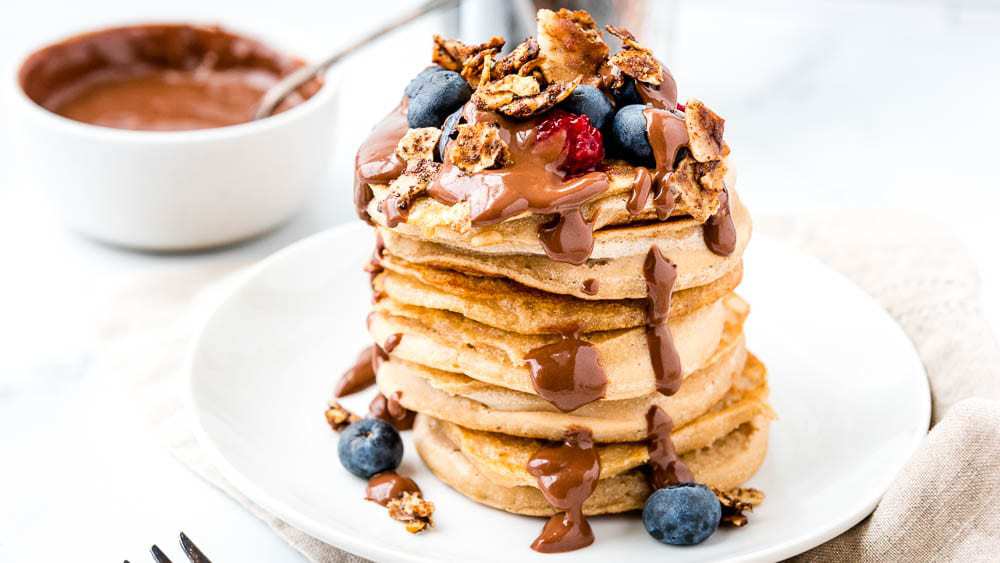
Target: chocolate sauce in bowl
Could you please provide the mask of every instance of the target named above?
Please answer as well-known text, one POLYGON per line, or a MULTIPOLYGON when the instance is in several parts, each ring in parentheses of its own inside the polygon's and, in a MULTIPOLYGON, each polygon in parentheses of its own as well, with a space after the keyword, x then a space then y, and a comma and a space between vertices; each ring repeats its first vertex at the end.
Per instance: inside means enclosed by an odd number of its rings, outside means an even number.
POLYGON ((397 391, 388 397, 380 393, 373 399, 369 406, 369 413, 372 417, 377 418, 390 423, 399 431, 411 430, 415 417, 415 413, 405 408, 399 401, 402 396, 401 391, 397 391))
POLYGON ((394 471, 386 471, 372 476, 369 480, 366 489, 365 498, 381 505, 385 506, 392 500, 397 499, 402 497, 404 493, 420 493, 421 491, 418 485, 410 478, 400 475, 394 471))
POLYGON ((396 156, 396 147, 408 130, 407 113, 408 100, 404 97, 398 106, 379 122, 359 148, 355 160, 354 202, 358 217, 370 224, 373 224, 367 210, 368 205, 374 196, 369 184, 387 184, 401 175, 405 168, 405 163, 396 156))
POLYGON ((608 380, 605 372, 600 364, 596 347, 573 334, 564 336, 558 341, 530 351, 526 357, 534 388, 540 397, 546 400, 563 412, 568 412, 604 397, 608 380))
POLYGON ((682 366, 668 324, 671 294, 677 274, 677 266, 665 258, 657 246, 653 245, 647 254, 643 271, 647 287, 647 316, 646 333, 652 366, 654 371, 657 390, 662 394, 667 396, 675 394, 682 383, 682 366))
POLYGON ((538 486, 549 504, 561 512, 551 517, 545 524, 541 533, 531 545, 532 549, 544 553, 566 552, 582 548, 592 544, 594 540, 593 532, 583 513, 583 504, 596 488, 600 475, 600 462, 590 429, 572 427, 566 431, 563 443, 543 446, 532 456, 527 465, 528 472, 537 479, 538 486))
POLYGON ((652 405, 646 414, 647 426, 647 444, 649 460, 648 465, 648 477, 651 487, 655 490, 674 484, 695 482, 693 475, 678 455, 672 441, 671 434, 673 427, 673 422, 670 416, 657 405, 652 405))

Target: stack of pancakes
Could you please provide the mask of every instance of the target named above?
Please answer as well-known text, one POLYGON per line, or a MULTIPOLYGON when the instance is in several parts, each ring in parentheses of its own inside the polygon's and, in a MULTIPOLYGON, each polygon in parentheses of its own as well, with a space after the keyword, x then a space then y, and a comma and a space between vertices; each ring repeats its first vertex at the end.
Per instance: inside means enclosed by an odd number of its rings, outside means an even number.
POLYGON ((522 254, 485 252, 471 240, 463 245, 420 237, 414 229, 380 229, 382 271, 373 280, 378 299, 368 325, 375 342, 387 342, 397 333, 402 336, 376 374, 379 391, 419 414, 414 429, 419 454, 439 478, 472 499, 508 511, 530 515, 555 514, 526 468, 528 459, 547 441, 560 440, 569 426, 590 428, 598 445, 602 479, 584 506, 585 514, 613 513, 640 508, 651 490, 641 470, 648 458, 646 413, 652 405, 660 405, 674 421, 673 444, 698 481, 722 489, 738 486, 752 475, 764 459, 770 415, 764 366, 746 349, 742 328, 749 306, 733 292, 742 277, 741 253, 750 235, 750 216, 734 194, 730 201, 738 239, 737 251, 724 258, 705 249, 701 224, 692 219, 638 225, 624 224, 596 231, 593 257, 580 267, 548 260, 540 246, 522 254), (604 397, 566 413, 537 394, 526 357, 531 351, 564 338, 567 328, 594 346, 608 379, 604 397), (646 309, 642 264, 653 244, 678 267, 668 322, 683 369, 684 382, 676 393, 668 397, 657 391, 645 333, 646 309))
MULTIPOLYGON (((437 39, 435 63, 481 79, 477 92, 461 110, 457 136, 444 127, 409 128, 406 100, 377 127, 358 154, 355 199, 360 216, 375 227, 379 238, 371 270, 375 299, 368 326, 377 347, 377 386, 389 405, 417 412, 414 437, 420 456, 440 479, 475 501, 515 513, 540 516, 559 514, 528 463, 543 451, 565 452, 567 459, 586 460, 592 440, 600 466, 596 486, 581 506, 586 515, 641 509, 652 488, 679 481, 657 476, 664 464, 686 466, 696 481, 726 491, 752 477, 765 456, 770 419, 765 368, 747 349, 742 328, 750 308, 734 291, 742 278, 742 254, 750 238, 751 218, 737 195, 721 118, 695 99, 679 106, 671 74, 625 31, 609 28, 626 46, 613 57, 586 13, 541 11, 538 45, 530 38, 512 51, 541 64, 552 98, 534 96, 503 106, 480 94, 517 71, 522 81, 539 67, 512 56, 479 72, 474 64, 489 65, 496 49, 437 39), (612 156, 579 175, 552 172, 563 161, 539 162, 546 141, 537 133, 551 106, 582 81, 612 95, 630 72, 638 86, 656 166, 612 156), (461 53, 465 67, 439 53, 461 53), (513 116, 526 107, 535 114, 513 116)), ((561 476, 567 482, 593 484, 592 473, 570 471, 561 476)))

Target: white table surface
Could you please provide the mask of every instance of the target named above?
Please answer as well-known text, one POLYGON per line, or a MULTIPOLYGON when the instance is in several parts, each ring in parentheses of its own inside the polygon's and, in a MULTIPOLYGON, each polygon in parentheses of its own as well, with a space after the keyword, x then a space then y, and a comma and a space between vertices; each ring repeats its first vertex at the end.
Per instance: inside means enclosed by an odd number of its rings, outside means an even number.
MULTIPOLYGON (((739 164, 741 195, 757 214, 872 206, 914 209, 932 214, 963 240, 982 271, 988 318, 1000 324, 1000 259, 993 247, 1000 224, 991 214, 1000 201, 994 130, 1000 123, 1000 4, 988 1, 758 2, 673 2, 664 58, 678 79, 681 96, 697 95, 727 118, 727 136, 739 164)), ((180 561, 176 532, 184 530, 216 561, 299 561, 300 556, 224 495, 198 479, 140 431, 123 423, 113 399, 102 396, 89 367, 100 295, 130 273, 238 258, 254 260, 309 234, 353 218, 350 191, 353 150, 374 121, 392 106, 407 79, 427 62, 430 32, 456 21, 449 13, 422 22, 373 48, 341 69, 345 82, 333 169, 327 188, 311 198, 305 210, 279 231, 241 246, 203 255, 153 256, 106 247, 64 231, 42 195, 31 189, 30 171, 16 170, 16 140, 4 128, 6 104, 0 111, 0 429, 0 561, 117 560, 146 561, 149 544, 157 543, 180 561)), ((240 24, 251 29, 293 29, 315 41, 340 42, 405 2, 369 0, 365 3, 284 1, 277 10, 244 2, 175 0, 168 7, 116 0, 94 0, 84 3, 30 1, 0 20, 0 63, 7 72, 26 49, 67 32, 115 21, 147 19, 194 19, 240 24)))

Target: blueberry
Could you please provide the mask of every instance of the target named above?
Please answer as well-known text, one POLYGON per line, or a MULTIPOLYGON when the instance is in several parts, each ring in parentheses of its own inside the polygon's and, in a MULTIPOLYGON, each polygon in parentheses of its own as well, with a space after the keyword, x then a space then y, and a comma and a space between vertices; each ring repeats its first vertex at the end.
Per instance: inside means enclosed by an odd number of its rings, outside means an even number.
POLYGON ((646 119, 643 111, 647 106, 635 104, 623 107, 616 113, 613 119, 611 129, 611 135, 615 145, 622 157, 634 164, 649 166, 653 165, 653 153, 648 139, 646 119))
POLYGON ((433 65, 422 70, 417 76, 412 79, 405 89, 404 92, 407 97, 411 97, 419 91, 433 74, 444 70, 441 66, 433 65))
POLYGON ((623 86, 612 92, 618 107, 622 107, 634 104, 641 104, 644 102, 638 92, 635 81, 631 76, 623 76, 624 81, 623 86))
POLYGON ((613 108, 611 103, 602 91, 595 87, 587 85, 578 85, 560 107, 572 113, 587 115, 592 125, 598 129, 602 129, 613 112, 613 108))
POLYGON ((721 506, 715 494, 704 485, 691 483, 672 486, 655 491, 647 500, 643 512, 643 522, 648 533, 660 542, 671 545, 694 545, 702 542, 712 535, 718 527, 721 517, 721 506))
POLYGON ((398 432, 391 424, 378 419, 366 418, 352 424, 342 432, 338 446, 339 459, 344 467, 356 476, 368 478, 377 473, 397 468, 402 460, 403 452, 403 444, 398 432))
POLYGON ((422 86, 417 87, 409 102, 407 117, 410 128, 431 127, 439 127, 448 115, 461 107, 471 97, 472 91, 467 82, 457 72, 442 70, 428 75, 422 86))
POLYGON ((462 108, 460 108, 446 118, 442 127, 442 132, 436 147, 435 160, 439 162, 443 162, 446 148, 455 135, 457 126, 460 122, 462 118, 462 108))

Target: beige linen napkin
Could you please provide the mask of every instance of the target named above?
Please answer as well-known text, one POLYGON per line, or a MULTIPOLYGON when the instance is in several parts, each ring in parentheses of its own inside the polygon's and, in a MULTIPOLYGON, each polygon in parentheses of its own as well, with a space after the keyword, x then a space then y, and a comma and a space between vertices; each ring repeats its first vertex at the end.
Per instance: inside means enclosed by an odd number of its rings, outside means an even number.
MULTIPOLYGON (((875 211, 839 212, 758 221, 758 231, 786 240, 817 256, 858 283, 888 310, 912 339, 929 375, 933 396, 933 428, 919 451, 902 471, 871 516, 841 536, 798 557, 801 561, 995 560, 1000 547, 1000 463, 1000 352, 979 309, 977 272, 961 247, 935 224, 915 217, 875 211)), ((192 436, 181 401, 184 356, 207 310, 240 273, 232 274, 243 264, 216 264, 212 266, 145 275, 117 292, 100 336, 104 344, 98 358, 100 370, 113 376, 140 405, 150 431, 161 436, 172 453, 192 470, 233 497, 312 562, 364 561, 308 536, 271 515, 234 489, 209 463, 192 436)))

